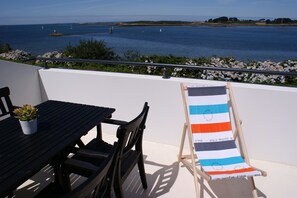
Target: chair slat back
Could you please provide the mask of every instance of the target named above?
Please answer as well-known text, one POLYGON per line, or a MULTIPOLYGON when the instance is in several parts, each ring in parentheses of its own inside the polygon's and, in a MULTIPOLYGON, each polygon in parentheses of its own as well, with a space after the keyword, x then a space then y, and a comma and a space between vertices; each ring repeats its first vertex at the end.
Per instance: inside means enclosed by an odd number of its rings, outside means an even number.
POLYGON ((149 109, 149 107, 147 101, 144 105, 142 112, 134 119, 128 123, 119 127, 117 131, 117 139, 118 137, 119 141, 123 141, 124 146, 123 150, 123 154, 124 156, 125 152, 130 150, 139 143, 141 143, 144 129, 145 129, 145 124, 149 109))
POLYGON ((72 191, 62 197, 76 198, 93 197, 104 197, 108 198, 110 197, 110 193, 109 188, 110 190, 112 186, 113 174, 114 173, 112 165, 118 153, 118 144, 116 141, 113 146, 113 149, 103 163, 98 169, 98 170, 91 175, 88 179, 72 191))
POLYGON ((203 170, 210 176, 212 180, 217 179, 231 177, 252 176, 261 175, 261 173, 248 165, 242 157, 233 138, 232 124, 231 124, 229 107, 228 102, 228 96, 226 86, 213 86, 211 87, 188 87, 187 90, 188 93, 186 99, 189 125, 189 129, 192 135, 192 139, 195 151, 203 170))
POLYGON ((4 88, 0 88, 0 117, 7 115, 9 115, 13 116, 13 106, 9 96, 10 95, 10 91, 8 87, 2 87, 4 88))

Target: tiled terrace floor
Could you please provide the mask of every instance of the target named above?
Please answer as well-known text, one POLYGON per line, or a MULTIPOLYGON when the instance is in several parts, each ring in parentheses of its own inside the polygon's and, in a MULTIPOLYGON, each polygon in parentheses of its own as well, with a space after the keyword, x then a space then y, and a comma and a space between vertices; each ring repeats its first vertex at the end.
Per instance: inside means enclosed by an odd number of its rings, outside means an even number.
MULTIPOLYGON (((129 198, 144 197, 158 197, 171 198, 186 197, 188 198, 195 197, 195 193, 193 177, 185 167, 183 167, 177 163, 177 159, 178 147, 160 144, 144 141, 145 166, 147 175, 148 185, 148 190, 143 190, 136 168, 125 182, 124 189, 124 195, 129 198)), ((252 164, 259 168, 267 171, 268 175, 267 177, 259 177, 255 178, 256 185, 258 188, 258 193, 259 197, 297 197, 297 191, 295 181, 297 177, 297 167, 255 160, 252 160, 252 164)), ((242 178, 243 179, 223 180, 216 181, 209 184, 204 181, 203 193, 201 193, 201 197, 237 197, 252 197, 249 184, 246 179, 242 178)), ((16 191, 16 197, 31 197, 43 187, 38 181, 43 181, 47 178, 49 183, 52 177, 52 172, 44 169, 42 174, 39 174, 26 183, 16 191)), ((103 134, 106 141, 113 142, 114 136, 103 134)), ((73 182, 76 184, 82 181, 82 178, 73 177, 73 182)), ((89 136, 85 140, 91 137, 89 136)))

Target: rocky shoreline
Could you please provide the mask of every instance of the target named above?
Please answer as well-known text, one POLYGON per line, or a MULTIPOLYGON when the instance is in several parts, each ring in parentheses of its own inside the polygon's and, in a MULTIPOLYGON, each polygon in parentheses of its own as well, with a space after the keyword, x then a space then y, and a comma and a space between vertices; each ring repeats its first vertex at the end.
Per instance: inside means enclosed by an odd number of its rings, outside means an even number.
MULTIPOLYGON (((290 72, 297 72, 297 60, 293 61, 294 60, 289 60, 282 62, 273 62, 268 60, 266 61, 256 61, 247 63, 236 60, 232 58, 222 58, 212 57, 209 64, 204 64, 203 66, 211 67, 228 68, 246 69, 255 70, 269 71, 290 72)), ((211 71, 206 71, 205 69, 201 75, 201 79, 214 80, 218 80, 242 82, 254 83, 277 84, 286 84, 288 79, 284 76, 274 75, 269 75, 250 73, 233 72, 211 71)), ((191 65, 191 61, 187 64, 191 65)))
MULTIPOLYGON (((17 50, 19 49, 11 51, 4 53, 0 53, 0 58, 8 60, 19 61, 24 61, 29 60, 35 57, 30 53, 22 50, 17 50)), ((63 53, 56 51, 52 51, 54 52, 49 52, 45 53, 42 55, 38 55, 38 57, 49 58, 63 58, 63 53)))
POLYGON ((32 57, 33 56, 29 53, 22 50, 17 50, 19 49, 3 53, 0 53, 0 58, 8 60, 18 61, 22 61, 31 59, 32 57))
MULTIPOLYGON (((257 70, 274 71, 289 72, 297 72, 297 60, 288 60, 283 62, 263 61, 255 61, 247 63, 246 62, 238 61, 232 58, 224 58, 212 57, 206 60, 205 63, 199 64, 193 59, 189 59, 186 63, 186 65, 196 65, 209 67, 230 68, 246 69, 257 70)), ((205 70, 201 72, 199 77, 203 79, 212 80, 228 80, 238 82, 258 83, 273 84, 289 84, 292 82, 288 82, 288 78, 284 76, 272 75, 242 73, 238 72, 229 72, 215 71, 205 70)), ((8 60, 19 61, 25 61, 34 58, 30 53, 20 50, 15 50, 9 52, 0 54, 0 58, 8 60)), ((56 51, 49 52, 37 57, 50 58, 64 58, 63 53, 56 51)), ((180 68, 175 68, 171 75, 178 77, 186 76, 187 70, 180 68)), ((153 73, 151 72, 157 68, 151 67, 147 67, 147 74, 153 73)), ((294 84, 297 83, 297 77, 290 77, 289 80, 294 82, 294 84)), ((153 61, 147 60, 144 62, 153 63, 153 61)), ((37 59, 36 63, 40 62, 37 59)))

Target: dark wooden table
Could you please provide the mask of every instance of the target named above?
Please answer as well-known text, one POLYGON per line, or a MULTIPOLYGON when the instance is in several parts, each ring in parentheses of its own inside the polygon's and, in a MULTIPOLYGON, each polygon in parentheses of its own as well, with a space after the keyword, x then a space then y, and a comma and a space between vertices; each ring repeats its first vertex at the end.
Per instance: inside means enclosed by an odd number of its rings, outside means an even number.
POLYGON ((32 176, 49 163, 53 161, 61 155, 69 145, 73 144, 94 127, 98 125, 106 118, 111 116, 115 109, 57 101, 47 101, 37 106, 39 114, 38 121, 38 132, 32 135, 24 135, 21 129, 19 122, 16 118, 11 117, 4 120, 0 121, 0 197, 3 197, 16 188, 32 176))

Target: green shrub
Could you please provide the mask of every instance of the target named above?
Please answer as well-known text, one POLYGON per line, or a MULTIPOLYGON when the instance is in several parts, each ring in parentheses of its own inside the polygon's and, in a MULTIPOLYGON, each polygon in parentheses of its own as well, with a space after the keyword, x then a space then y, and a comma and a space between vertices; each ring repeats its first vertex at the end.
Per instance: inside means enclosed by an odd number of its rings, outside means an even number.
POLYGON ((0 41, 0 53, 5 53, 11 51, 12 49, 9 44, 5 43, 3 45, 0 41))
POLYGON ((81 40, 77 46, 73 46, 69 45, 65 48, 63 53, 68 57, 74 58, 89 59, 108 60, 116 59, 117 57, 116 55, 111 48, 106 47, 106 44, 102 41, 92 40, 94 39, 90 40, 81 40))

